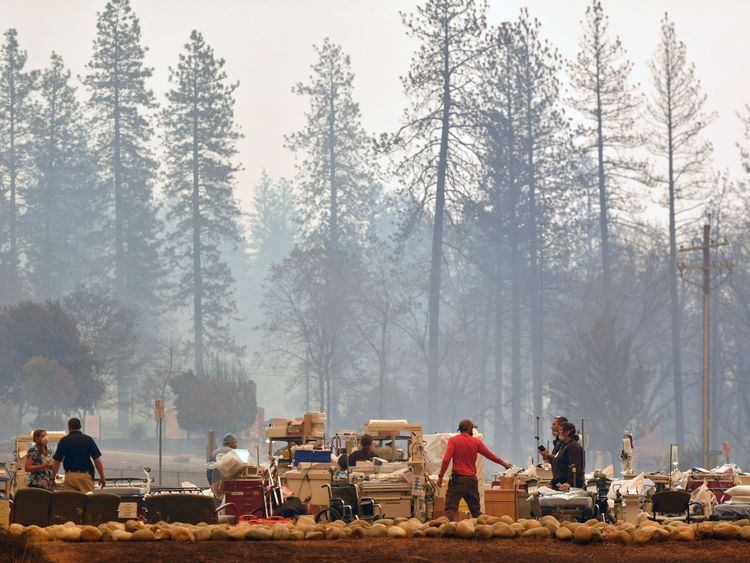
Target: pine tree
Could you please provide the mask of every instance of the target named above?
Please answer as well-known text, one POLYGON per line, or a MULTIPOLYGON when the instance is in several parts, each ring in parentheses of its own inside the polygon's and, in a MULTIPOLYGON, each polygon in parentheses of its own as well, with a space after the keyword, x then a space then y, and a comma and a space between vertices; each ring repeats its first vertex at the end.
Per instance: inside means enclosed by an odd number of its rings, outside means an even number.
POLYGON ((587 8, 582 37, 579 41, 580 50, 569 69, 575 96, 570 101, 571 106, 579 112, 584 120, 582 149, 587 153, 594 153, 597 173, 601 263, 602 267, 602 287, 605 315, 612 313, 612 243, 611 239, 613 218, 618 204, 625 196, 623 192, 623 180, 643 172, 642 165, 628 155, 629 150, 642 145, 642 140, 635 130, 635 123, 640 100, 635 88, 630 84, 631 63, 624 59, 626 53, 619 38, 611 39, 608 32, 608 20, 604 14, 600 0, 593 0, 591 5, 587 8))
POLYGON ((252 210, 249 215, 249 246, 256 268, 265 272, 272 263, 281 261, 292 249, 295 237, 294 198, 292 184, 284 178, 275 183, 264 169, 253 193, 252 210))
POLYGON ((32 170, 31 151, 31 140, 32 118, 36 111, 33 97, 38 71, 26 71, 27 52, 20 49, 17 31, 10 28, 4 35, 5 41, 0 52, 0 214, 0 284, 4 288, 1 299, 5 302, 12 303, 18 300, 23 294, 21 270, 21 257, 20 224, 25 195, 32 170))
POLYGON ((353 78, 350 58, 343 53, 342 49, 325 38, 322 45, 314 48, 319 60, 312 66, 309 84, 298 83, 293 90, 296 94, 307 97, 310 102, 305 128, 287 137, 290 150, 303 155, 298 165, 299 221, 303 231, 304 244, 323 244, 332 254, 350 245, 361 244, 368 234, 377 196, 377 188, 371 172, 366 165, 369 148, 369 141, 362 127, 359 108, 352 96, 353 78))
POLYGON ((193 349, 196 376, 205 376, 205 359, 207 350, 215 352, 236 352, 237 348, 229 331, 229 322, 236 314, 232 274, 221 254, 222 245, 240 241, 242 237, 239 225, 241 213, 235 198, 235 175, 239 168, 235 162, 236 142, 241 136, 234 120, 234 93, 239 83, 229 82, 224 67, 224 59, 217 58, 201 34, 193 30, 176 67, 170 69, 170 81, 174 87, 167 94, 168 105, 163 113, 168 181, 167 193, 172 203, 168 215, 172 228, 169 238, 169 255, 179 273, 176 297, 178 303, 186 307, 193 306, 193 349))
POLYGON ((518 23, 518 73, 521 104, 524 182, 526 186, 526 241, 529 265, 528 276, 528 299, 530 306, 530 345, 531 349, 533 413, 540 416, 543 407, 544 339, 544 278, 546 257, 553 254, 553 242, 566 228, 560 228, 561 218, 566 216, 563 202, 572 200, 565 181, 572 152, 570 127, 561 110, 559 71, 561 66, 560 56, 549 43, 540 39, 541 26, 539 20, 530 18, 527 10, 523 8, 518 23))
POLYGON ((317 58, 308 82, 298 84, 293 91, 307 97, 310 103, 304 128, 288 137, 288 145, 294 152, 302 155, 297 168, 297 185, 299 192, 297 215, 302 228, 300 248, 326 257, 322 272, 322 296, 318 304, 324 313, 320 320, 320 334, 323 340, 315 345, 327 352, 319 356, 321 360, 314 368, 323 385, 320 399, 331 421, 335 418, 340 407, 337 395, 341 382, 344 363, 343 352, 347 347, 346 310, 352 297, 346 290, 351 285, 343 280, 355 277, 360 250, 370 237, 380 189, 369 163, 372 156, 369 141, 362 127, 359 108, 353 98, 353 76, 349 57, 344 54, 340 46, 333 44, 326 38, 320 47, 315 47, 317 58))
POLYGON ((153 70, 144 65, 145 48, 141 44, 140 22, 132 10, 129 0, 110 0, 97 18, 97 35, 93 44, 93 52, 84 81, 90 92, 89 107, 92 118, 95 151, 99 160, 100 188, 106 191, 108 206, 102 237, 108 247, 102 267, 110 277, 116 298, 127 306, 148 312, 154 311, 158 301, 157 287, 162 273, 159 258, 159 235, 161 227, 157 218, 157 208, 153 193, 153 180, 157 165, 153 158, 150 144, 153 133, 149 120, 155 107, 154 95, 145 85, 153 70))
MULTIPOLYGON (((87 109, 91 117, 92 148, 97 158, 99 192, 93 196, 101 202, 99 242, 104 246, 97 269, 117 300, 136 311, 146 322, 144 326, 153 325, 160 306, 158 290, 163 276, 159 253, 159 235, 162 228, 157 218, 158 211, 153 194, 153 181, 157 165, 152 156, 151 141, 153 134, 150 122, 155 105, 153 94, 145 85, 153 70, 144 65, 145 48, 141 44, 140 22, 131 8, 129 0, 110 0, 97 16, 97 34, 93 43, 93 53, 83 82, 90 92, 87 109)), ((121 372, 117 378, 118 424, 122 432, 129 429, 131 372, 121 372)))
POLYGON ((499 436, 502 420, 502 356, 503 350, 502 333, 505 305, 504 294, 507 273, 509 275, 511 298, 511 431, 513 438, 513 452, 520 453, 521 397, 521 346, 522 234, 522 227, 525 220, 523 184, 523 138, 524 124, 522 115, 524 99, 520 87, 520 49, 519 26, 515 23, 505 23, 490 32, 490 47, 485 58, 484 83, 483 123, 485 131, 483 159, 487 177, 483 198, 485 205, 479 204, 485 236, 493 249, 492 266, 494 287, 495 353, 495 437, 499 436))
POLYGON ((667 187, 667 201, 669 217, 669 272, 672 343, 672 361, 675 409, 675 430, 677 443, 684 444, 684 414, 682 374, 682 361, 680 349, 681 309, 678 293, 677 270, 677 223, 676 219, 678 200, 693 197, 704 176, 707 162, 711 154, 711 144, 700 139, 701 132, 710 123, 711 117, 702 111, 707 97, 701 93, 700 81, 695 77, 695 67, 687 61, 685 44, 677 39, 674 25, 665 14, 661 24, 661 36, 658 48, 650 64, 655 88, 654 101, 648 106, 652 120, 651 149, 657 157, 664 160, 667 168, 663 181, 667 187))
POLYGON ((395 170, 396 175, 406 183, 417 214, 428 208, 434 210, 428 316, 428 369, 426 386, 428 410, 427 428, 432 431, 439 427, 440 352, 439 337, 441 271, 445 217, 467 188, 467 177, 476 165, 476 157, 471 138, 475 125, 475 81, 473 75, 481 51, 481 38, 485 25, 483 5, 478 9, 473 0, 429 0, 412 15, 401 16, 410 36, 420 42, 417 52, 413 57, 408 75, 401 80, 411 104, 405 113, 404 124, 392 141, 401 159, 395 170))
POLYGON ((33 149, 35 168, 34 183, 27 196, 27 209, 24 226, 31 283, 38 298, 44 300, 59 296, 90 280, 92 255, 96 247, 91 237, 96 225, 97 205, 94 178, 95 172, 87 144, 87 139, 80 105, 76 99, 76 89, 70 84, 71 74, 58 54, 52 53, 49 67, 43 71, 39 84, 39 109, 33 120, 33 149))

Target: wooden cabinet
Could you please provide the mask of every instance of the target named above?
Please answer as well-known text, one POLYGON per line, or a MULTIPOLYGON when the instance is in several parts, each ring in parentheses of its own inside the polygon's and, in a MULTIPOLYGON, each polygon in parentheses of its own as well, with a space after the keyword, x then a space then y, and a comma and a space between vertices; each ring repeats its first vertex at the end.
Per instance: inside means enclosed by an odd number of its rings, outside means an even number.
POLYGON ((516 497, 517 492, 513 489, 485 489, 485 513, 490 516, 500 517, 505 515, 509 516, 515 520, 517 518, 516 497))

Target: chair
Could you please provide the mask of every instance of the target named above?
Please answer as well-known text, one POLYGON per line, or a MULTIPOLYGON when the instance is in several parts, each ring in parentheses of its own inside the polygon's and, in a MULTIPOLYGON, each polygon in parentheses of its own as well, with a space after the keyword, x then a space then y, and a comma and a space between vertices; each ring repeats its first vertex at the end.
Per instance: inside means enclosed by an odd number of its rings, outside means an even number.
POLYGON ((46 489, 34 488, 22 488, 17 490, 11 502, 12 513, 11 514, 11 522, 17 523, 25 526, 36 525, 43 527, 49 525, 50 508, 52 497, 52 492, 46 489))
POLYGON ((680 490, 665 490, 652 494, 652 515, 649 519, 655 521, 659 521, 678 518, 684 519, 690 524, 691 518, 690 511, 690 507, 694 505, 703 507, 700 503, 691 502, 691 493, 680 490))
POLYGON ((218 522, 213 497, 197 494, 178 494, 158 494, 147 497, 145 501, 146 505, 148 523, 158 523, 159 521, 195 524, 203 522, 211 524, 218 522))
POLYGON ((382 517, 382 508, 380 504, 376 504, 373 498, 359 496, 359 489, 355 484, 339 483, 321 485, 328 488, 329 498, 329 506, 321 510, 315 517, 316 522, 327 521, 343 520, 348 522, 355 519, 374 520, 382 517))
POLYGON ((96 526, 111 521, 116 521, 118 518, 118 510, 120 502, 120 497, 116 495, 108 493, 94 493, 86 495, 86 499, 84 517, 84 524, 96 526))
POLYGON ((55 491, 52 495, 50 509, 49 524, 63 524, 69 521, 79 524, 83 523, 87 496, 84 492, 67 490, 69 491, 55 491))

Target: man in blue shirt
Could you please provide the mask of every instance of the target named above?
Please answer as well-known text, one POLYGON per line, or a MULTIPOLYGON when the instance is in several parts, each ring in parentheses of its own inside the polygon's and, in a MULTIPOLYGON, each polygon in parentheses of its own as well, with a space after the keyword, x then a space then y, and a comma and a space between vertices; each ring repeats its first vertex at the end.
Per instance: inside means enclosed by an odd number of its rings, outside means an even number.
POLYGON ((63 490, 75 490, 83 492, 90 492, 94 490, 94 465, 99 475, 99 483, 102 488, 106 485, 103 465, 101 459, 101 453, 92 437, 81 433, 81 421, 77 418, 70 418, 68 422, 68 434, 61 439, 53 456, 52 477, 53 483, 62 462, 65 472, 63 490))

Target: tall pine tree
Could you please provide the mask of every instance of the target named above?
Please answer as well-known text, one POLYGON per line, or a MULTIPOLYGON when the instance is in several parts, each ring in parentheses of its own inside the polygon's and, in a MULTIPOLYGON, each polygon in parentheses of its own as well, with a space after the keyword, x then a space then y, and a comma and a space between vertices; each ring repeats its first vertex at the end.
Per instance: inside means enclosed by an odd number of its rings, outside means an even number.
POLYGON ((523 222, 525 218, 523 211, 523 158, 522 133, 524 129, 522 115, 524 99, 520 87, 519 73, 520 65, 520 46, 519 27, 517 23, 505 23, 490 32, 490 46, 485 57, 484 124, 485 131, 483 159, 487 177, 484 197, 485 205, 479 207, 484 226, 485 235, 492 249, 495 335, 495 438, 499 437, 502 424, 502 357, 503 351, 502 332, 505 306, 504 293, 506 277, 509 273, 511 296, 511 430, 513 437, 513 452, 520 453, 522 379, 521 374, 521 311, 523 222))
POLYGON ((677 39, 674 25, 665 14, 662 20, 659 46, 650 64, 655 88, 655 96, 648 109, 652 118, 651 149, 666 167, 666 174, 661 174, 661 181, 666 184, 669 221, 669 271, 672 360, 675 410, 676 442, 684 445, 684 430, 682 369, 682 360, 680 347, 681 309, 678 292, 677 269, 677 217, 679 200, 689 199, 696 196, 696 190, 705 178, 706 165, 711 153, 711 144, 700 138, 701 131, 710 123, 711 117, 702 111, 707 96, 701 93, 700 81, 696 78, 694 65, 688 63, 685 44, 677 39))
POLYGON ((168 181, 167 191, 171 205, 168 216, 171 226, 169 238, 169 255, 179 274, 176 297, 179 304, 193 309, 193 349, 195 372, 199 377, 204 375, 207 352, 233 352, 237 350, 229 330, 229 322, 236 314, 232 273, 222 256, 222 244, 240 241, 242 237, 239 225, 241 213, 235 198, 235 175, 239 168, 235 162, 236 142, 241 136, 234 119, 234 93, 239 83, 228 82, 223 59, 217 58, 201 34, 193 30, 176 67, 170 69, 170 81, 174 87, 167 94, 168 104, 163 113, 168 181))
POLYGON ((249 215, 249 246, 253 259, 255 268, 264 272, 269 268, 272 263, 279 262, 285 258, 293 247, 295 235, 294 200, 293 188, 291 182, 283 178, 275 182, 264 169, 253 193, 252 210, 249 215))
POLYGON ((642 167, 628 151, 642 145, 642 138, 637 134, 635 125, 640 102, 640 98, 630 81, 632 64, 624 58, 626 53, 619 38, 611 39, 608 32, 608 20, 604 13, 600 0, 594 0, 586 11, 582 36, 579 42, 580 49, 569 70, 575 96, 569 100, 572 107, 579 112, 584 121, 581 140, 583 150, 593 155, 596 166, 598 195, 601 265, 604 314, 608 315, 613 311, 612 280, 612 227, 614 215, 618 205, 625 197, 623 183, 629 177, 643 172, 642 167))
POLYGON ((95 151, 99 160, 100 188, 105 191, 109 209, 102 238, 109 243, 104 266, 108 273, 116 298, 128 306, 147 312, 157 303, 157 287, 161 273, 158 250, 158 236, 160 229, 153 192, 153 181, 157 165, 152 156, 151 142, 153 130, 149 121, 155 106, 153 94, 145 85, 153 70, 144 65, 145 48, 141 45, 141 32, 139 20, 132 10, 129 0, 110 0, 97 18, 97 34, 93 46, 93 52, 84 81, 90 92, 89 107, 92 118, 95 151))
POLYGON ((322 291, 318 305, 323 312, 319 334, 321 339, 313 345, 324 352, 316 356, 319 360, 314 367, 322 395, 319 399, 332 420, 340 407, 337 394, 344 367, 343 350, 347 348, 346 312, 352 296, 347 293, 348 283, 357 267, 361 249, 371 235, 379 188, 369 164, 372 156, 368 139, 362 127, 358 104, 353 99, 353 76, 350 59, 341 48, 326 38, 321 46, 314 48, 317 55, 309 81, 296 86, 293 92, 306 97, 310 103, 304 128, 288 137, 288 146, 301 156, 297 169, 299 194, 297 214, 303 231, 299 250, 318 253, 326 258, 322 268, 322 291))
POLYGON ((32 120, 36 111, 33 96, 38 72, 26 70, 27 53, 19 47, 17 30, 9 29, 4 35, 5 40, 0 51, 0 214, 0 285, 4 288, 0 300, 9 303, 17 301, 23 294, 21 268, 20 220, 26 190, 31 179, 32 159, 32 120))
MULTIPOLYGON (((97 34, 93 44, 93 54, 83 81, 91 93, 88 104, 93 136, 92 145, 98 161, 100 197, 105 201, 100 237, 105 247, 98 270, 104 274, 106 285, 112 288, 115 298, 140 314, 153 315, 159 311, 159 287, 162 275, 159 252, 159 235, 161 228, 157 216, 158 211, 153 192, 153 179, 158 165, 153 158, 151 142, 153 133, 150 121, 155 106, 154 95, 145 85, 153 70, 144 65, 145 48, 141 45, 141 31, 139 21, 131 8, 129 0, 110 0, 97 17, 97 34)), ((118 421, 121 430, 127 430, 129 423, 131 374, 121 373, 118 377, 118 421)))
POLYGON ((80 105, 76 98, 76 90, 71 84, 71 74, 58 54, 52 53, 49 66, 43 71, 39 84, 39 109, 33 121, 35 175, 33 185, 27 196, 27 209, 24 225, 30 280, 36 297, 41 300, 57 297, 90 280, 92 270, 90 266, 96 247, 92 235, 95 228, 98 211, 94 179, 95 171, 87 144, 86 130, 80 105))
POLYGON ((410 100, 410 106, 405 113, 404 124, 393 140, 401 158, 395 173, 406 181, 416 209, 421 213, 427 208, 434 211, 428 314, 428 368, 426 387, 428 409, 427 428, 432 432, 439 428, 440 350, 440 299, 445 220, 450 209, 460 198, 476 160, 471 140, 475 126, 475 82, 472 78, 481 52, 481 39, 485 25, 484 7, 478 8, 473 0, 429 0, 422 6, 418 7, 415 14, 401 16, 409 33, 419 44, 407 76, 402 79, 405 91, 410 100))
POLYGON ((549 43, 540 39, 541 27, 539 20, 531 18, 524 8, 518 22, 518 80, 521 99, 521 120, 522 158, 526 191, 525 209, 527 218, 525 222, 528 259, 528 300, 530 308, 530 338, 532 373, 532 414, 540 415, 543 405, 544 343, 544 277, 547 257, 553 256, 553 239, 558 239, 565 230, 561 223, 566 215, 564 205, 571 200, 570 193, 564 194, 570 183, 566 182, 572 149, 570 124, 564 117, 561 107, 559 74, 561 63, 560 55, 549 43))

